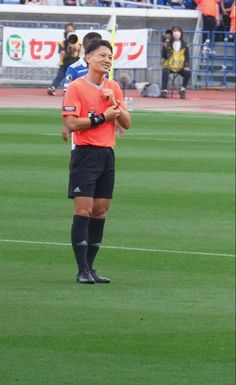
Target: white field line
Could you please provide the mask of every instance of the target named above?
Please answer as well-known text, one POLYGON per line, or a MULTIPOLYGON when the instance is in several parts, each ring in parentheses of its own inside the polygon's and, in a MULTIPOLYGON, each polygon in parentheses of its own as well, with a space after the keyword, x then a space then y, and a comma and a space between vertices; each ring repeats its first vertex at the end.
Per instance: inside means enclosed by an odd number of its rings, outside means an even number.
MULTIPOLYGON (((206 252, 196 251, 192 251, 172 250, 162 249, 140 248, 129 247, 117 246, 101 246, 101 248, 108 249, 122 250, 133 251, 150 252, 174 254, 179 254, 200 255, 210 256, 229 257, 235 257, 235 254, 219 253, 206 252)), ((17 243, 24 244, 39 245, 60 246, 71 246, 71 244, 70 243, 48 242, 40 241, 18 240, 4 239, 0 239, 0 242, 4 243, 17 243)))

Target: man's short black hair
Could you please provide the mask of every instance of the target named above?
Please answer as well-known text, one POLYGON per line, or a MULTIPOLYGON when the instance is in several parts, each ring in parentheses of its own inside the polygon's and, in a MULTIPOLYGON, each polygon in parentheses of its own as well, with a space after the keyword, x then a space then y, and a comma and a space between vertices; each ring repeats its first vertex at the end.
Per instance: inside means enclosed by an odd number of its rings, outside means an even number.
POLYGON ((102 38, 101 34, 97 32, 90 32, 86 34, 83 39, 83 46, 84 48, 94 40, 101 40, 102 38))
POLYGON ((100 39, 101 40, 94 40, 89 44, 85 48, 85 55, 97 49, 102 46, 104 46, 110 49, 112 54, 113 52, 113 51, 111 43, 109 41, 100 39))

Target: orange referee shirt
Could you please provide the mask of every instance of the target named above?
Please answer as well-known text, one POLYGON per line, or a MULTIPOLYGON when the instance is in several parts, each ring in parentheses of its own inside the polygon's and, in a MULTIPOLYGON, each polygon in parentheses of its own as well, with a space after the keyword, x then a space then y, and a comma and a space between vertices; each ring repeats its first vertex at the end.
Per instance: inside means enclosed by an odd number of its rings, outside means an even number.
POLYGON ((217 17, 218 13, 218 8, 217 10, 218 4, 219 2, 220 4, 220 0, 195 0, 196 4, 197 4, 200 11, 204 16, 211 16, 215 18, 217 17))
MULTIPOLYGON (((73 115, 83 118, 89 117, 93 114, 97 115, 102 113, 111 106, 110 102, 102 97, 102 92, 100 91, 104 88, 111 88, 114 93, 115 99, 119 100, 121 108, 126 110, 124 104, 122 92, 117 82, 115 81, 104 78, 102 85, 97 85, 91 82, 85 77, 81 77, 70 83, 63 102, 63 109, 62 116, 73 115)), ((115 123, 110 121, 105 121, 103 124, 89 128, 83 131, 75 131, 73 134, 73 140, 75 145, 89 145, 105 147, 113 147, 115 144, 115 123)))

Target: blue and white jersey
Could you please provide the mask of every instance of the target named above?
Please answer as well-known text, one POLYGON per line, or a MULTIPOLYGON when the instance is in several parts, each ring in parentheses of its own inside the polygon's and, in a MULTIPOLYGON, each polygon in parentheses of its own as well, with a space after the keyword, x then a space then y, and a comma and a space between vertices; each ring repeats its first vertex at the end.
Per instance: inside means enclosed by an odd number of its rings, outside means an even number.
POLYGON ((88 72, 88 68, 87 64, 84 59, 85 58, 80 58, 79 60, 72 64, 67 68, 65 79, 64 88, 65 93, 66 91, 69 83, 70 83, 74 80, 87 74, 88 72))

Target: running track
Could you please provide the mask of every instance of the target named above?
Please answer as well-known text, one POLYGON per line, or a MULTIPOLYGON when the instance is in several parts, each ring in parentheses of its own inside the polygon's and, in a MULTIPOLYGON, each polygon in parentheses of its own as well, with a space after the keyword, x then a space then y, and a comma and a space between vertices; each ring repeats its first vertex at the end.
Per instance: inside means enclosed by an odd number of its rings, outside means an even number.
MULTIPOLYGON (((126 96, 130 96, 133 97, 133 101, 134 109, 138 109, 164 111, 195 112, 225 114, 235 114, 235 91, 213 90, 206 90, 188 91, 186 100, 181 100, 176 93, 173 98, 164 99, 156 98, 142 98, 136 90, 126 90, 126 96)), ((63 94, 62 90, 58 90, 56 96, 48 96, 45 88, 0 88, 0 108, 44 108, 61 108, 63 94)))

